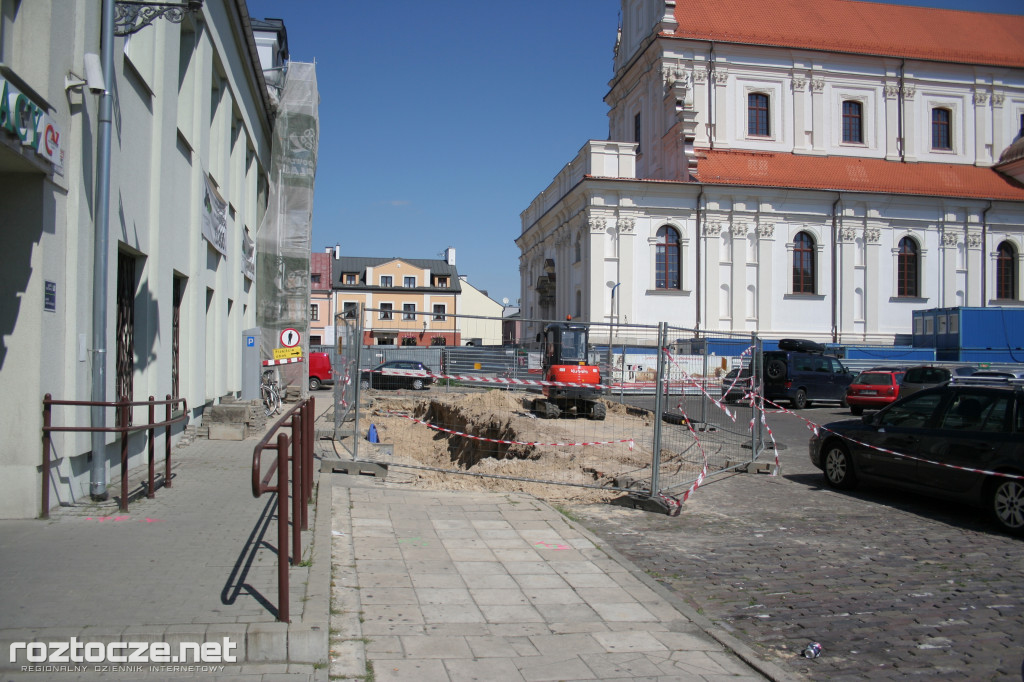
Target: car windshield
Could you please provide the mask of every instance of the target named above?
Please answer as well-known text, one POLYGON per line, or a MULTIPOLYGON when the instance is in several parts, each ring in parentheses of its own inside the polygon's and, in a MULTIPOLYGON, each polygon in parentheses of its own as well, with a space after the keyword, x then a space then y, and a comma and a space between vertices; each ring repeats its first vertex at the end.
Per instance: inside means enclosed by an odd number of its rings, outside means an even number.
POLYGON ((874 372, 864 372, 857 376, 853 383, 860 385, 892 385, 892 375, 888 373, 874 372))

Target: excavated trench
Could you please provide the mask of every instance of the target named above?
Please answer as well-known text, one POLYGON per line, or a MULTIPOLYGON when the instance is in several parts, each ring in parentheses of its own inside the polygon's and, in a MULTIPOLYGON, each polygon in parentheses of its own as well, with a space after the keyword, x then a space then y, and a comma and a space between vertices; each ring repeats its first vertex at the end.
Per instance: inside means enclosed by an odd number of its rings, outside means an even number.
POLYGON ((502 459, 534 460, 540 458, 536 446, 528 444, 490 441, 520 441, 518 433, 512 422, 512 415, 491 414, 486 416, 467 414, 462 406, 436 400, 429 400, 418 419, 455 431, 467 434, 473 434, 474 438, 453 435, 439 431, 435 433, 435 440, 446 440, 448 453, 452 461, 467 469, 472 467, 485 458, 502 459))

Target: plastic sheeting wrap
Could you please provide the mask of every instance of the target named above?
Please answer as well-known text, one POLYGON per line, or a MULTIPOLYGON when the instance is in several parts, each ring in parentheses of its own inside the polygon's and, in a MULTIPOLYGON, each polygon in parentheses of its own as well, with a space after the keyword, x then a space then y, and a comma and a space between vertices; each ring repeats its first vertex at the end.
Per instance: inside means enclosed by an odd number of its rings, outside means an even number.
POLYGON ((314 63, 289 62, 274 129, 267 211, 256 238, 257 325, 262 329, 261 357, 266 370, 269 362, 301 357, 303 361, 277 365, 279 386, 299 386, 304 396, 308 386, 308 367, 310 275, 313 194, 317 160, 319 99, 314 63))

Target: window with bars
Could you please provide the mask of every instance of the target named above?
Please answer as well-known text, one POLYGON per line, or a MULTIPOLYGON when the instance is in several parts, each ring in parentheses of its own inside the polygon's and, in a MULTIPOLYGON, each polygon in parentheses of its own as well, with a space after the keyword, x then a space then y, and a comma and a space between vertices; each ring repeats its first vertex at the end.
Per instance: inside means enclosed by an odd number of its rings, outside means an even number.
POLYGON ((665 290, 680 289, 680 253, 679 234, 673 227, 663 226, 657 231, 655 288, 665 290))
POLYGON ((909 237, 903 237, 898 244, 897 265, 897 296, 915 298, 920 295, 918 278, 919 266, 919 251, 916 241, 909 237))
POLYGON ((951 129, 951 110, 944 108, 934 108, 932 111, 932 148, 938 150, 952 150, 951 129))
POLYGON ((996 256, 996 298, 1007 300, 1016 300, 1018 287, 1017 252, 1013 245, 1007 240, 998 245, 996 256))
POLYGON ((842 104, 842 141, 845 143, 863 143, 863 128, 862 124, 863 110, 862 103, 855 101, 844 101, 842 104))
POLYGON ((750 93, 748 96, 748 135, 753 136, 766 137, 770 135, 769 95, 761 93, 750 93))
POLYGON ((816 275, 815 242, 812 236, 806 232, 799 232, 794 239, 792 277, 793 294, 816 294, 816 275))

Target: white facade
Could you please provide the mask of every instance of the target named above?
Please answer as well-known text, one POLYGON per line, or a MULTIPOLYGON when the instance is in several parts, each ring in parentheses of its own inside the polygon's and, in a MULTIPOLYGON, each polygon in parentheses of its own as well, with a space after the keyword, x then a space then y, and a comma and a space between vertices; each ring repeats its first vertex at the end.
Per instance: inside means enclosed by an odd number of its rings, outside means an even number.
POLYGON ((486 292, 478 289, 471 284, 466 276, 460 276, 461 288, 456 304, 463 343, 479 338, 482 345, 502 345, 502 323, 501 319, 503 310, 502 304, 490 298, 486 292))
MULTIPOLYGON (((265 82, 248 40, 248 13, 242 0, 206 0, 200 12, 177 25, 161 18, 129 38, 114 39, 114 72, 104 76, 114 96, 110 186, 106 354, 92 352, 93 260, 98 111, 98 96, 86 86, 64 86, 84 73, 83 54, 100 52, 100 0, 11 2, 2 0, 1 61, 34 90, 62 129, 63 173, 26 155, 23 147, 6 134, 0 146, 0 165, 8 188, 0 198, 3 221, 2 285, 0 384, 9 388, 0 399, 3 428, 0 444, 0 518, 33 517, 40 513, 42 400, 45 393, 57 400, 90 400, 93 362, 105 362, 107 401, 114 401, 129 381, 133 401, 175 394, 186 399, 193 424, 205 406, 241 389, 242 330, 255 325, 255 283, 243 273, 243 238, 257 231, 266 202, 271 126, 265 82), (223 254, 201 235, 203 190, 206 174, 228 205, 223 254)), ((53 436, 51 506, 89 495, 90 435, 57 433, 53 436)), ((53 407, 53 425, 88 427, 91 421, 86 407, 53 407)), ((119 467, 118 437, 106 433, 107 481, 119 467)), ((143 460, 144 433, 128 440, 132 466, 143 460)), ((149 421, 144 407, 133 415, 135 425, 149 421)), ((107 410, 106 426, 114 426, 113 411, 107 410)))
MULTIPOLYGON (((744 44, 679 37, 691 5, 667 0, 624 0, 614 76, 608 96, 610 141, 590 141, 522 215, 520 272, 524 319, 562 319, 567 313, 594 322, 653 324, 660 322, 712 331, 757 332, 770 337, 794 336, 840 342, 889 342, 910 331, 913 310, 948 306, 1019 305, 1024 296, 1019 274, 1024 263, 1024 187, 990 169, 1024 126, 1024 56, 1014 65, 972 64, 744 44), (1013 249, 1016 279, 1011 296, 997 296, 997 254, 1008 245, 1013 249), (803 252, 797 237, 811 240, 813 274, 794 283, 794 257, 803 252), (949 146, 932 144, 932 118, 937 108, 949 112, 949 146), (750 128, 751 105, 765 102, 766 128, 750 128), (843 130, 847 102, 858 112, 859 135, 843 130), (678 256, 678 283, 670 266, 658 260, 659 247, 678 256), (900 247, 914 248, 913 260, 901 260, 900 247), (674 234, 677 244, 665 245, 658 232, 674 234)), ((999 17, 1021 25, 1021 17, 999 17)))

